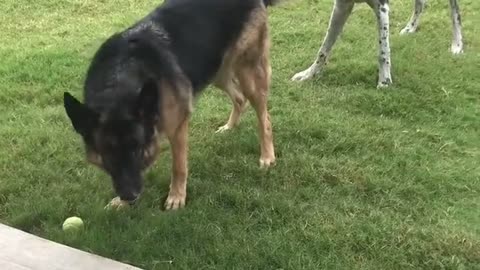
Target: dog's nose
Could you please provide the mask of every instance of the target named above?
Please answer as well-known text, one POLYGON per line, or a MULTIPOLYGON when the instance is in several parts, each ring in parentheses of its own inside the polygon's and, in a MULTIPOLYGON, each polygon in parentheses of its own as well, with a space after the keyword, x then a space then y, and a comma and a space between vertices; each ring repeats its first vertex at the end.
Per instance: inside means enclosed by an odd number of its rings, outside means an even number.
POLYGON ((127 202, 131 204, 133 204, 137 201, 140 196, 141 192, 141 188, 127 188, 127 189, 120 191, 118 195, 119 195, 120 199, 127 202))
POLYGON ((116 190, 118 195, 122 201, 125 201, 130 203, 131 204, 135 203, 135 201, 139 198, 143 188, 142 187, 141 182, 140 180, 132 183, 125 183, 122 185, 117 186, 116 190))
POLYGON ((121 200, 127 202, 132 205, 133 204, 137 201, 140 196, 140 193, 134 192, 135 193, 120 194, 120 196, 119 196, 121 200))

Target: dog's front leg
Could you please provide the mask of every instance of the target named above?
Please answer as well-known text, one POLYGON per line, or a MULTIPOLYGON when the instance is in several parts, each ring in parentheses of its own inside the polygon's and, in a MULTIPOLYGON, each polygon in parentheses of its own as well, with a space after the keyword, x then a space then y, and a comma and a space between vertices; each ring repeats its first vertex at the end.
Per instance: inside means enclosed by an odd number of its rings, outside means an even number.
POLYGON ((184 207, 186 199, 186 193, 188 169, 187 165, 188 139, 188 117, 186 117, 180 124, 176 130, 169 137, 172 154, 172 175, 169 193, 165 203, 165 210, 173 210, 184 207))
POLYGON ((332 48, 341 32, 352 10, 354 5, 354 1, 336 0, 332 11, 326 36, 325 37, 320 49, 318 52, 317 57, 314 63, 307 69, 294 75, 292 78, 293 81, 304 81, 312 78, 317 74, 321 72, 326 63, 328 57, 332 48))
POLYGON ((377 87, 387 87, 392 84, 391 69, 390 47, 389 40, 389 0, 379 0, 379 4, 373 8, 375 12, 377 17, 379 33, 379 69, 379 76, 378 83, 377 87))

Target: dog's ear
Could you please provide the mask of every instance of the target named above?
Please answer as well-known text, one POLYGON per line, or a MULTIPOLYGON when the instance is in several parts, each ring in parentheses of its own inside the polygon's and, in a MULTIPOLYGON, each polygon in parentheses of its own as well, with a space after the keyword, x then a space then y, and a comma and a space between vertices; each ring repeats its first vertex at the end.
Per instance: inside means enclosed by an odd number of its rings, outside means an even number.
POLYGON ((82 136, 86 136, 91 133, 96 126, 98 122, 98 114, 96 113, 80 102, 77 99, 67 92, 64 92, 64 106, 67 114, 71 121, 73 126, 77 133, 81 134, 82 136))
POLYGON ((148 124, 153 124, 157 117, 159 112, 159 95, 157 83, 153 80, 148 80, 143 86, 137 100, 135 111, 135 115, 141 119, 144 122, 148 124))

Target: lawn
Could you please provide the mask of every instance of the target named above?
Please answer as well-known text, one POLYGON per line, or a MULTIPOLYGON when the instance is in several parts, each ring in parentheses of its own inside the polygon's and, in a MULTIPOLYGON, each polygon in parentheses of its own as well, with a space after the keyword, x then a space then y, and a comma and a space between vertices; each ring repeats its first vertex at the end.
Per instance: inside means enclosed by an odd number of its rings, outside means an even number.
POLYGON ((146 191, 136 206, 124 212, 107 212, 102 208, 113 196, 110 180, 105 174, 85 162, 80 137, 75 134, 63 109, 63 91, 70 91, 80 98, 83 79, 90 60, 101 42, 111 34, 128 26, 151 10, 160 1, 28 0, 2 0, 0 6, 0 221, 28 232, 87 251, 148 269, 480 269, 480 1, 461 0, 466 55, 454 57, 449 52, 451 29, 447 0, 430 1, 419 33, 406 37, 398 34, 410 16, 413 1, 391 1, 392 53, 394 87, 377 91, 377 34, 375 18, 366 4, 357 5, 322 77, 306 83, 292 83, 289 77, 311 64, 325 32, 331 8, 331 0, 291 0, 270 10, 273 76, 270 102, 278 164, 268 172, 258 169, 259 150, 254 112, 250 109, 237 129, 223 134, 214 134, 215 129, 226 121, 231 107, 227 98, 217 89, 207 90, 197 103, 190 130, 190 171, 187 207, 174 213, 160 210, 169 188, 170 154, 165 152, 146 176, 146 191), (84 232, 74 236, 65 235, 61 228, 62 221, 73 214, 82 217, 87 225, 84 232))

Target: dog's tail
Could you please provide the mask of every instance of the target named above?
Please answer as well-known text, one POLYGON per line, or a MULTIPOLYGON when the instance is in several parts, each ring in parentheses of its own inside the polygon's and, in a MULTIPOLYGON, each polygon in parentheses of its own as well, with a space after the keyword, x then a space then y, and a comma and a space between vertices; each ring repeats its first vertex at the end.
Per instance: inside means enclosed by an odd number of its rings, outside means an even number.
POLYGON ((264 5, 268 7, 268 6, 272 6, 276 4, 281 1, 283 0, 263 0, 264 5))

